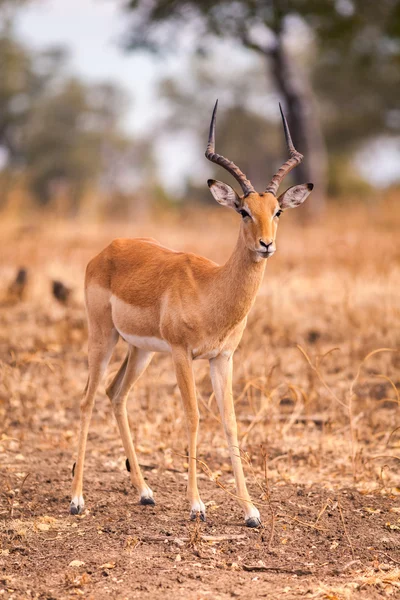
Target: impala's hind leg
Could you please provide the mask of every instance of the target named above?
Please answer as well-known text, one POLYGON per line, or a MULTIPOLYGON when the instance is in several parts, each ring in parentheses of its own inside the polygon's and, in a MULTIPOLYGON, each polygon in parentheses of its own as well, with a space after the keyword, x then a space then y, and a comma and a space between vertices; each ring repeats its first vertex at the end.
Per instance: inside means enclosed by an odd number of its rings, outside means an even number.
POLYGON ((127 465, 132 483, 139 492, 140 500, 140 504, 154 504, 153 496, 153 492, 145 482, 141 472, 132 440, 129 427, 126 405, 129 392, 132 386, 144 371, 153 357, 153 353, 130 346, 128 353, 124 361, 114 379, 106 391, 111 401, 118 425, 127 459, 127 465))
POLYGON ((182 401, 186 417, 188 440, 189 459, 187 495, 189 500, 191 510, 190 515, 191 521, 199 518, 205 522, 205 506, 200 497, 197 484, 197 439, 199 423, 199 413, 193 372, 192 359, 191 355, 184 349, 175 346, 172 351, 172 355, 179 389, 181 393, 182 401))
POLYGON ((94 322, 89 320, 89 336, 88 359, 89 372, 88 379, 82 402, 80 408, 80 427, 78 451, 78 456, 73 471, 72 498, 70 506, 70 514, 79 514, 83 511, 84 501, 82 492, 83 484, 83 472, 87 438, 96 391, 110 359, 114 347, 119 337, 117 332, 113 327, 111 320, 111 316, 109 316, 108 323, 94 322))

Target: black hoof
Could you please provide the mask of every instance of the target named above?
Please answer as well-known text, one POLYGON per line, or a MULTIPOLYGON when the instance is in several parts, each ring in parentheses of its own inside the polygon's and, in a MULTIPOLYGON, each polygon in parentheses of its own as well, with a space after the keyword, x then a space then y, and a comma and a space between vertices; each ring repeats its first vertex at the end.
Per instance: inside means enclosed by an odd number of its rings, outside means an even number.
POLYGON ((258 518, 254 517, 247 519, 246 522, 245 521, 247 527, 253 528, 257 528, 261 526, 261 522, 258 518))
POLYGON ((149 497, 141 497, 140 500, 140 504, 143 505, 155 505, 155 502, 153 498, 148 496, 149 497))
POLYGON ((190 516, 190 520, 193 521, 197 520, 198 516, 200 520, 200 521, 205 522, 206 520, 206 516, 204 512, 200 511, 191 511, 190 516))
POLYGON ((70 514, 73 515, 77 515, 81 514, 82 510, 83 506, 82 508, 79 504, 78 506, 73 503, 71 503, 70 506, 70 514))

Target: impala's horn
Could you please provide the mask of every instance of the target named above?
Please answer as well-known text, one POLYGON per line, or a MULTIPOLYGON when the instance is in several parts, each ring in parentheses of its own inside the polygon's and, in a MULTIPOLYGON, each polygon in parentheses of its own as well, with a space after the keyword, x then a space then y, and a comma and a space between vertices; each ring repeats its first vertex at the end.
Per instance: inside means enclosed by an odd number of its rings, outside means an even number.
POLYGON ((216 116, 218 103, 218 99, 215 104, 211 120, 207 148, 205 154, 206 158, 226 169, 237 181, 240 185, 243 191, 245 196, 255 191, 251 183, 243 172, 231 161, 221 155, 215 153, 215 136, 216 116))
POLYGON ((286 142, 290 157, 280 168, 272 178, 265 191, 271 193, 276 196, 280 184, 288 173, 295 167, 301 163, 303 159, 303 155, 298 152, 295 148, 292 141, 287 121, 282 109, 281 104, 279 106, 282 118, 286 142))

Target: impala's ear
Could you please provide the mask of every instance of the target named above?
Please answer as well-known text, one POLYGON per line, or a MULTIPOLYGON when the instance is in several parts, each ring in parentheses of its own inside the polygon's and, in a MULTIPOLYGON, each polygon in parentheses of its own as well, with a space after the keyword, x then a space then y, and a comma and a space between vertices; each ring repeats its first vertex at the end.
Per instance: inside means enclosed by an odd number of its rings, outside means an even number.
POLYGON ((233 188, 226 184, 217 180, 209 179, 207 183, 214 198, 219 204, 233 208, 235 210, 239 210, 241 203, 240 198, 233 188))
POLYGON ((307 184, 304 184, 293 186, 287 189, 284 193, 279 196, 278 201, 281 209, 293 208, 298 206, 304 202, 311 192, 314 186, 311 182, 307 184))

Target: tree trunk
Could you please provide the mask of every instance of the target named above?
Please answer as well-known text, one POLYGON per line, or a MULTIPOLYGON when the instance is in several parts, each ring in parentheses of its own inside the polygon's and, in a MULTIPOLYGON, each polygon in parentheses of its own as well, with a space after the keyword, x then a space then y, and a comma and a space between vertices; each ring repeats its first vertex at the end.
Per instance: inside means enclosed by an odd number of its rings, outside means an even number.
POLYGON ((327 182, 327 152, 315 104, 314 96, 307 76, 302 69, 284 47, 283 34, 280 30, 276 35, 276 42, 273 48, 268 50, 265 54, 272 63, 272 72, 278 89, 284 100, 284 106, 295 148, 305 156, 304 161, 292 172, 296 183, 303 183, 312 182, 315 186, 314 191, 305 205, 305 213, 309 217, 320 214, 323 210, 325 205, 327 182))

